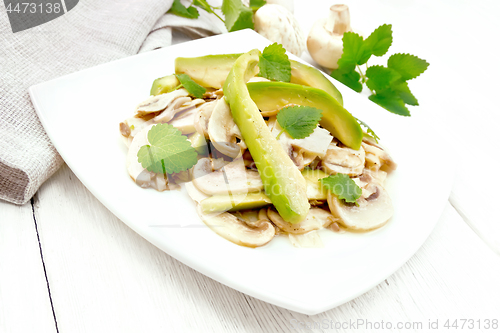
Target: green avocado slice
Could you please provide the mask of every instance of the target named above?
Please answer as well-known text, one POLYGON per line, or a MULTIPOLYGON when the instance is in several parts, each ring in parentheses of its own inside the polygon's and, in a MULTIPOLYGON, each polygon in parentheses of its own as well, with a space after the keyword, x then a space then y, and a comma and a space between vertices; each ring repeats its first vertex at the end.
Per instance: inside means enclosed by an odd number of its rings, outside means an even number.
POLYGON ((279 82, 251 82, 247 84, 248 90, 252 99, 261 111, 269 111, 278 110, 288 105, 296 105, 311 106, 323 110, 323 114, 320 125, 329 131, 344 144, 349 147, 356 150, 360 148, 363 136, 363 132, 357 120, 335 99, 323 90, 291 83, 279 82))
POLYGON ((156 79, 153 83, 150 91, 150 95, 158 95, 171 92, 172 91, 176 90, 176 89, 180 84, 180 82, 174 74, 172 74, 167 76, 156 79))
POLYGON ((232 115, 253 158, 263 183, 265 192, 283 219, 290 223, 299 223, 305 219, 310 207, 307 197, 305 179, 279 143, 272 135, 257 106, 250 97, 247 87, 246 82, 257 73, 260 51, 256 49, 242 55, 236 60, 225 81, 223 89, 226 100, 230 106, 232 115))
MULTIPOLYGON (((176 58, 175 63, 175 74, 186 74, 192 78, 195 82, 205 87, 220 89, 223 85, 229 71, 236 60, 242 54, 221 54, 217 55, 210 55, 190 58, 180 57, 176 58)), ((317 88, 323 90, 332 96, 343 106, 342 95, 330 80, 325 77, 320 71, 315 68, 294 60, 290 60, 291 66, 291 83, 294 83, 317 88)))

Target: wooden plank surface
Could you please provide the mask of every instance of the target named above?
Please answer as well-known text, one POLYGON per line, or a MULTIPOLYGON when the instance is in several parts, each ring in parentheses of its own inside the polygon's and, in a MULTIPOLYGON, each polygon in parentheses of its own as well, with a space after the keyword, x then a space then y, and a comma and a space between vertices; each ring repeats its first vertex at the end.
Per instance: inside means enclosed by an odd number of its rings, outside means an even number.
POLYGON ((0 200, 0 332, 56 332, 55 322, 53 316, 36 232, 31 203, 21 206, 17 206, 0 200))
MULTIPOLYGON (((59 328, 60 332, 107 332, 111 331, 130 332, 169 332, 288 332, 298 325, 329 325, 330 321, 344 323, 354 319, 391 322, 421 322, 427 326, 429 320, 438 320, 442 323, 447 319, 492 319, 500 313, 500 285, 496 282, 500 272, 500 259, 463 221, 453 208, 448 205, 435 231, 417 254, 405 265, 386 281, 367 293, 337 308, 315 316, 308 316, 286 310, 245 295, 208 278, 173 259, 143 239, 116 218, 91 195, 66 166, 39 189, 39 203, 36 212, 40 236, 59 328)), ((311 331, 322 332, 320 326, 311 331)))

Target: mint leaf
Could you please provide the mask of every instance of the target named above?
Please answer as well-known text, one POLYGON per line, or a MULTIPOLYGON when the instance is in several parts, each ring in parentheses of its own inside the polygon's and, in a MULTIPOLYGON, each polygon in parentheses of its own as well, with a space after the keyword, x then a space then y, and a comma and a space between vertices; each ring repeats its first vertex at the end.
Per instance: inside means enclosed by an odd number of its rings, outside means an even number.
POLYGON ((187 18, 194 19, 199 17, 199 13, 195 7, 191 6, 187 8, 179 1, 181 0, 174 0, 172 5, 170 9, 167 13, 170 13, 178 16, 187 18))
POLYGON ((266 4, 266 0, 250 0, 249 5, 250 8, 254 11, 258 10, 258 9, 266 4))
POLYGON ((294 139, 302 139, 307 137, 311 134, 317 126, 322 116, 322 110, 313 107, 305 106, 292 106, 281 109, 277 115, 277 120, 282 129, 282 130, 278 136, 278 140, 282 132, 284 131, 294 139))
POLYGON ((388 58, 388 67, 398 72, 401 76, 404 81, 408 80, 413 79, 417 77, 425 71, 429 65, 426 61, 415 56, 408 54, 397 53, 388 58))
POLYGON ((367 52, 363 47, 363 37, 353 32, 345 32, 342 39, 343 41, 343 53, 341 57, 338 61, 339 68, 337 69, 348 71, 354 70, 355 66, 357 65, 359 60, 367 61, 365 53, 367 52))
POLYGON ((198 84, 194 81, 186 74, 177 74, 175 75, 185 89, 192 95, 197 98, 202 98, 204 93, 206 92, 206 88, 205 88, 198 84))
POLYGON ((393 83, 401 78, 401 75, 396 71, 390 68, 382 66, 373 66, 369 67, 366 71, 366 76, 368 79, 366 83, 368 88, 377 92, 385 89, 392 85, 393 83))
POLYGON ((379 105, 389 111, 396 114, 404 116, 410 116, 410 113, 405 104, 404 100, 396 93, 387 89, 384 93, 377 93, 369 96, 368 98, 375 103, 379 105))
POLYGON ((331 76, 332 77, 340 82, 344 84, 353 90, 357 92, 361 92, 363 87, 361 82, 359 82, 361 77, 359 73, 354 70, 354 67, 352 70, 348 71, 344 71, 339 69, 332 71, 331 76))
POLYGON ((380 26, 372 32, 368 38, 364 42, 364 48, 372 54, 376 56, 381 56, 387 53, 388 50, 391 45, 393 40, 392 33, 392 25, 388 24, 385 24, 380 26))
POLYGON ((356 203, 356 200, 361 196, 362 192, 361 188, 347 175, 339 173, 334 175, 333 175, 320 179, 321 184, 328 190, 342 200, 342 199, 349 203, 356 203))
POLYGON ((223 0, 221 9, 225 17, 225 25, 229 33, 230 32, 240 30, 247 28, 254 29, 253 18, 253 11, 247 7, 242 4, 241 0, 223 0))
POLYGON ((141 147, 137 154, 139 163, 145 168, 151 172, 172 174, 187 170, 197 163, 197 153, 185 136, 183 136, 180 130, 169 124, 161 124, 155 125, 148 131, 148 140, 151 145, 145 145, 141 147))
POLYGON ((408 82, 402 82, 395 85, 392 85, 391 89, 407 104, 409 105, 418 106, 418 101, 415 97, 411 92, 408 86, 408 82))
POLYGON ((378 140, 380 140, 380 137, 372 130, 370 126, 363 121, 357 118, 356 119, 360 125, 364 126, 366 129, 366 133, 372 137, 375 141, 376 142, 378 143, 378 140))
POLYGON ((281 44, 275 43, 265 47, 260 57, 259 64, 259 68, 260 70, 259 75, 270 80, 277 81, 290 82, 291 78, 291 65, 285 49, 281 44))

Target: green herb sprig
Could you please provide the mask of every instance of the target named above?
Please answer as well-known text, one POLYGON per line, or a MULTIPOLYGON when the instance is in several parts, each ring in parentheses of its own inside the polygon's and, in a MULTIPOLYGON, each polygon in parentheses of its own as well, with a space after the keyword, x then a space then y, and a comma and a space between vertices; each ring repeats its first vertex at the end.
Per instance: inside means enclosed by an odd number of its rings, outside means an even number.
POLYGON ((373 31, 367 39, 353 32, 346 32, 343 36, 343 55, 338 61, 338 69, 332 71, 331 76, 357 92, 361 92, 365 83, 371 93, 369 99, 392 113, 404 116, 410 116, 410 112, 406 105, 418 106, 418 101, 409 89, 407 81, 416 78, 428 68, 429 63, 413 55, 405 53, 397 53, 390 56, 387 62, 387 66, 374 65, 369 67, 366 64, 366 70, 364 74, 360 66, 365 65, 372 55, 380 57, 386 54, 393 41, 391 24, 384 24, 373 31))

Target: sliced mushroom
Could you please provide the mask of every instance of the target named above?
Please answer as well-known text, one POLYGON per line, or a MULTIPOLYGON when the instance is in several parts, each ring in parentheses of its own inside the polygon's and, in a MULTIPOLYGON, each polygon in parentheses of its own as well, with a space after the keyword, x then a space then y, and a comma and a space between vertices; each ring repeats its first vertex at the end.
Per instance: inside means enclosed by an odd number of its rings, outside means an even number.
POLYGON ((212 144, 217 150, 225 155, 235 158, 241 151, 240 147, 237 143, 237 139, 242 137, 241 133, 234 121, 229 106, 224 97, 217 101, 217 103, 212 113, 208 126, 208 134, 212 144))
POLYGON ((209 197, 205 194, 197 189, 192 182, 188 182, 184 184, 187 192, 191 199, 197 203, 199 203, 203 200, 209 197))
POLYGON ((219 170, 212 172, 212 165, 209 158, 204 158, 199 160, 197 164, 193 168, 193 184, 202 192, 209 195, 217 195, 219 194, 230 195, 242 194, 252 192, 258 192, 263 190, 263 184, 258 172, 253 170, 247 170, 242 159, 239 158, 226 165, 219 170))
POLYGON ((163 175, 157 174, 150 172, 144 168, 142 166, 138 161, 137 153, 143 145, 149 144, 147 136, 149 129, 154 125, 149 125, 143 129, 135 136, 130 145, 126 161, 126 165, 130 176, 136 184, 144 188, 148 188, 149 187, 154 188, 159 191, 163 191, 168 189, 168 179, 163 175))
POLYGON ((168 123, 180 130, 184 134, 190 134, 196 132, 194 125, 195 117, 199 109, 195 106, 190 106, 182 111, 182 113, 179 113, 168 123))
POLYGON ((293 246, 299 248, 319 248, 324 247, 324 245, 319 234, 317 230, 315 230, 302 234, 288 234, 289 239, 293 246))
POLYGON ((270 222, 264 221, 259 221, 250 225, 239 219, 235 215, 226 212, 219 214, 204 214, 198 205, 197 210, 198 214, 205 224, 211 228, 216 233, 226 239, 236 244, 253 248, 265 245, 273 239, 275 235, 275 228, 270 222))
POLYGON ((209 120, 216 104, 217 104, 217 100, 209 102, 208 102, 204 104, 199 108, 194 121, 194 126, 197 132, 204 135, 206 139, 209 139, 208 130, 208 128, 209 120))
POLYGON ((397 165, 386 151, 381 147, 375 143, 367 140, 363 140, 362 147, 366 153, 366 167, 373 171, 377 171, 382 170, 387 172, 391 172, 397 168, 397 165))
POLYGON ((331 143, 328 148, 326 154, 322 160, 322 165, 329 174, 338 173, 347 174, 352 177, 362 174, 365 163, 365 153, 363 148, 356 150, 346 147, 340 147, 335 143, 331 143))
POLYGON ((267 212, 267 214, 270 220, 281 229, 286 232, 296 234, 302 234, 313 230, 317 230, 326 227, 331 223, 331 218, 330 220, 331 213, 323 209, 314 207, 310 209, 307 216, 305 220, 297 224, 292 224, 285 221, 281 217, 274 208, 270 207, 267 212))
POLYGON ((175 99, 168 105, 166 109, 156 116, 154 117, 153 121, 156 123, 164 123, 168 122, 172 119, 173 119, 176 114, 182 112, 191 107, 195 107, 196 106, 191 106, 183 107, 183 106, 192 101, 189 97, 180 97, 175 99))
POLYGON ((333 215, 339 219, 338 223, 352 230, 366 231, 378 228, 384 225, 392 216, 394 212, 392 201, 388 193, 382 186, 375 184, 368 184, 366 188, 367 193, 372 193, 366 197, 362 197, 357 200, 358 206, 354 204, 347 204, 342 200, 338 199, 335 195, 329 193, 328 198, 328 205, 333 215))
POLYGON ((147 99, 139 104, 136 108, 136 116, 141 117, 151 113, 158 112, 163 110, 175 99, 179 97, 185 97, 190 96, 186 89, 182 88, 176 90, 169 93, 157 95, 155 96, 151 96, 147 99))
MULTIPOLYGON (((286 133, 282 133, 280 136, 279 141, 283 148, 301 171, 318 156, 323 157, 326 153, 328 148, 333 138, 328 131, 318 126, 309 136, 303 139, 293 139, 286 133)), ((275 117, 269 119, 268 125, 273 135, 277 137, 282 129, 277 121, 275 117)))

